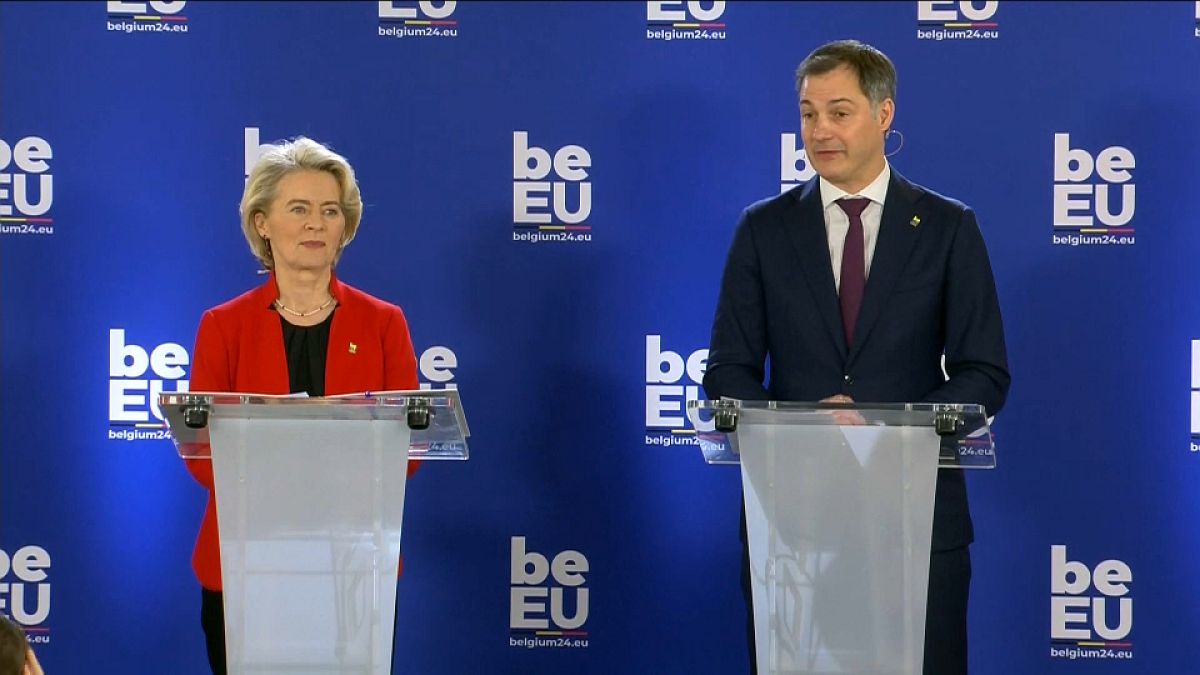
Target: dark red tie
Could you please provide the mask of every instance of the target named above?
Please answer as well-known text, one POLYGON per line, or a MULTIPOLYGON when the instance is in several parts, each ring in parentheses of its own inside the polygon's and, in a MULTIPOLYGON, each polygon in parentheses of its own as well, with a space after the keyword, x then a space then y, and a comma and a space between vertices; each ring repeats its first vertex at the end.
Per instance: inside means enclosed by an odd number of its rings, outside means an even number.
POLYGON ((865 270, 865 242, 861 214, 870 202, 868 198, 845 198, 835 201, 849 218, 849 228, 846 235, 841 263, 839 295, 843 326, 847 349, 852 344, 856 323, 863 297, 866 279, 865 270))

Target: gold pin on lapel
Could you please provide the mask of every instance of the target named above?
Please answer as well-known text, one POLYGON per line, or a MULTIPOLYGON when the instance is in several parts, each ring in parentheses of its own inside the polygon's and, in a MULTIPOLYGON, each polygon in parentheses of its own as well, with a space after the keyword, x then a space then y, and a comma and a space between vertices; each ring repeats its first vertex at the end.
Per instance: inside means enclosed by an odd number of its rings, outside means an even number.
POLYGON ((915 228, 920 224, 921 220, 918 215, 914 215, 910 221, 910 225, 915 228))
POLYGON ((348 350, 350 354, 356 354, 357 352, 357 347, 356 343, 350 341, 349 345, 348 350))

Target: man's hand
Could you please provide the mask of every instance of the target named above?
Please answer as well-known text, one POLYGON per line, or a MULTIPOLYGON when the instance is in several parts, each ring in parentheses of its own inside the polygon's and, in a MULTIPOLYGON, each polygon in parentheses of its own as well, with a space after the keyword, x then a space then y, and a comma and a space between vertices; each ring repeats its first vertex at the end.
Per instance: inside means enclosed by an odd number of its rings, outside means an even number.
MULTIPOLYGON (((866 424, 865 420, 856 410, 841 410, 835 409, 830 412, 835 423, 840 426, 857 426, 866 424)), ((843 394, 838 394, 821 400, 820 403, 839 404, 854 404, 853 398, 843 394)))

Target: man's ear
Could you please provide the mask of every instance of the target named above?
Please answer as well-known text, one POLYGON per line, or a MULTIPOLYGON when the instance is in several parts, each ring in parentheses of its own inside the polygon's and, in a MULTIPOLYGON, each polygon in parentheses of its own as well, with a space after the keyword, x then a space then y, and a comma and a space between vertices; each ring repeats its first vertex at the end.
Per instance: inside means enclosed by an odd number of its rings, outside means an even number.
POLYGON ((891 98, 887 98, 878 105, 878 113, 879 117, 878 121, 881 133, 886 133, 891 127, 894 120, 895 106, 894 102, 891 98))

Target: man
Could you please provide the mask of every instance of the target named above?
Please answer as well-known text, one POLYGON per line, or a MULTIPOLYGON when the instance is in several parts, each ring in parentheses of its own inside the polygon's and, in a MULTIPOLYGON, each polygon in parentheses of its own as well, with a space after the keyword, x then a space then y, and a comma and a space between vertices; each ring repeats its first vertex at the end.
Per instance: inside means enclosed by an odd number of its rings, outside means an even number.
MULTIPOLYGON (((746 209, 736 230, 726 264, 717 307, 704 386, 710 400, 725 396, 746 400, 978 403, 992 416, 1003 406, 1010 383, 1000 312, 989 259, 973 212, 962 204, 907 181, 888 165, 883 148, 895 114, 896 74, 890 59, 873 47, 856 41, 837 41, 816 49, 796 71, 804 147, 818 178, 746 209), (769 356, 770 374, 765 381, 764 364, 769 356)), ((925 646, 925 674, 946 675, 967 672, 967 605, 973 532, 962 471, 940 471, 937 480, 925 646)), ((748 556, 743 563, 743 590, 751 603, 748 556)))

